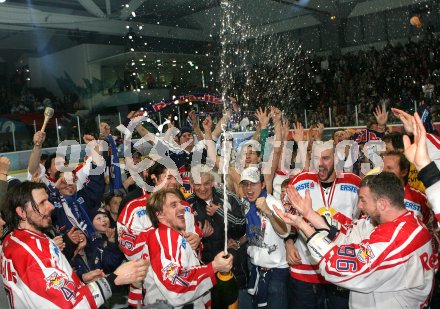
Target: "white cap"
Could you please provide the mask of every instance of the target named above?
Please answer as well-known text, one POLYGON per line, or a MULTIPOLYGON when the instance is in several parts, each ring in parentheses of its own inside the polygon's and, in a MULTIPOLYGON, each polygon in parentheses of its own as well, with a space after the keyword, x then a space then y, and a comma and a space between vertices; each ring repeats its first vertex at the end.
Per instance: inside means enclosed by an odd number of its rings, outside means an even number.
POLYGON ((241 148, 244 149, 247 147, 251 146, 252 147, 254 151, 256 151, 260 152, 261 150, 261 145, 258 141, 254 140, 248 140, 241 144, 241 148))
POLYGON ((259 183, 261 180, 261 175, 259 169, 256 167, 249 167, 245 169, 244 169, 241 175, 240 182, 247 181, 254 183, 259 183))

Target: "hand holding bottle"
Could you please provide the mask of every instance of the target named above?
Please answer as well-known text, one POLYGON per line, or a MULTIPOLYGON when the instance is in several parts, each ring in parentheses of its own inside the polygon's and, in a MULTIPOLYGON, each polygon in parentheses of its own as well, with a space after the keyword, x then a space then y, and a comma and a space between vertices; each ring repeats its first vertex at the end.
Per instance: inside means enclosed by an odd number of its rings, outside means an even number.
POLYGON ((232 264, 233 256, 229 254, 226 258, 224 253, 223 251, 219 253, 218 253, 214 259, 212 263, 213 268, 214 272, 225 272, 225 273, 229 272, 232 268, 232 264))

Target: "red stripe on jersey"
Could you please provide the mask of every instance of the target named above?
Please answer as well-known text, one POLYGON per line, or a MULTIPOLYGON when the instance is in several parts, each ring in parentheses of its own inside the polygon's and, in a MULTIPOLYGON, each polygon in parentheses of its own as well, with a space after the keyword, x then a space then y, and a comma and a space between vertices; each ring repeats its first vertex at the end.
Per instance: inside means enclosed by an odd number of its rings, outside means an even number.
POLYGON ((440 138, 437 136, 433 134, 428 133, 427 136, 428 140, 437 148, 440 149, 440 138))

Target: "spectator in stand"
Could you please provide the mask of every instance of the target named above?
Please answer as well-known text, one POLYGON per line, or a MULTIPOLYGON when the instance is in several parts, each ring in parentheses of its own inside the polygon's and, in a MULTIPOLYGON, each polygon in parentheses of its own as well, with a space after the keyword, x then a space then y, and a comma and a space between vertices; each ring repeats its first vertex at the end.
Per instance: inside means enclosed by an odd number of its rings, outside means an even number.
MULTIPOLYGON (((110 220, 107 211, 103 208, 99 208, 96 212, 94 216, 92 215, 93 226, 100 235, 100 237, 97 237, 90 241, 88 243, 83 250, 79 250, 78 254, 73 258, 71 264, 80 278, 82 278, 84 274, 93 270, 100 269, 106 274, 111 273, 122 263, 124 257, 118 246, 116 239, 116 228, 112 228, 110 225, 110 220)), ((86 242, 88 238, 82 238, 82 242, 86 242)))
POLYGON ((118 213, 121 202, 123 198, 123 194, 117 194, 110 192, 105 195, 105 196, 103 201, 104 207, 108 212, 109 214, 110 226, 115 229, 118 216, 118 213))

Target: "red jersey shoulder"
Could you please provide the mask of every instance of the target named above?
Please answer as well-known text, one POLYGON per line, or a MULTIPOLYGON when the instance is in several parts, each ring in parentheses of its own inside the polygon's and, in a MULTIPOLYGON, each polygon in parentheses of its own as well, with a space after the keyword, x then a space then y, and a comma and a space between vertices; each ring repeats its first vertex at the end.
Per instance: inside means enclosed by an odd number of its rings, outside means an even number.
POLYGON ((14 266, 19 273, 26 272, 29 266, 35 263, 34 253, 40 258, 41 262, 42 261, 51 259, 51 251, 49 248, 49 241, 46 237, 36 236, 26 232, 27 231, 14 230, 13 232, 7 235, 2 244, 3 253, 6 258, 14 261, 14 266))
POLYGON ((318 181, 318 177, 316 172, 307 171, 303 171, 298 174, 292 177, 289 182, 289 185, 293 185, 297 184, 297 183, 305 180, 318 181))
POLYGON ((142 196, 132 200, 124 207, 121 213, 120 213, 118 217, 118 221, 119 223, 123 223, 133 215, 133 211, 139 207, 146 206, 149 195, 147 192, 146 194, 142 196))
POLYGON ((407 198, 413 201, 418 201, 426 203, 427 199, 425 194, 418 190, 414 188, 407 184, 405 187, 405 199, 407 198))
POLYGON ((361 178, 357 175, 353 173, 349 173, 343 172, 339 174, 338 175, 339 181, 346 183, 348 183, 356 186, 359 187, 361 182, 361 178))

